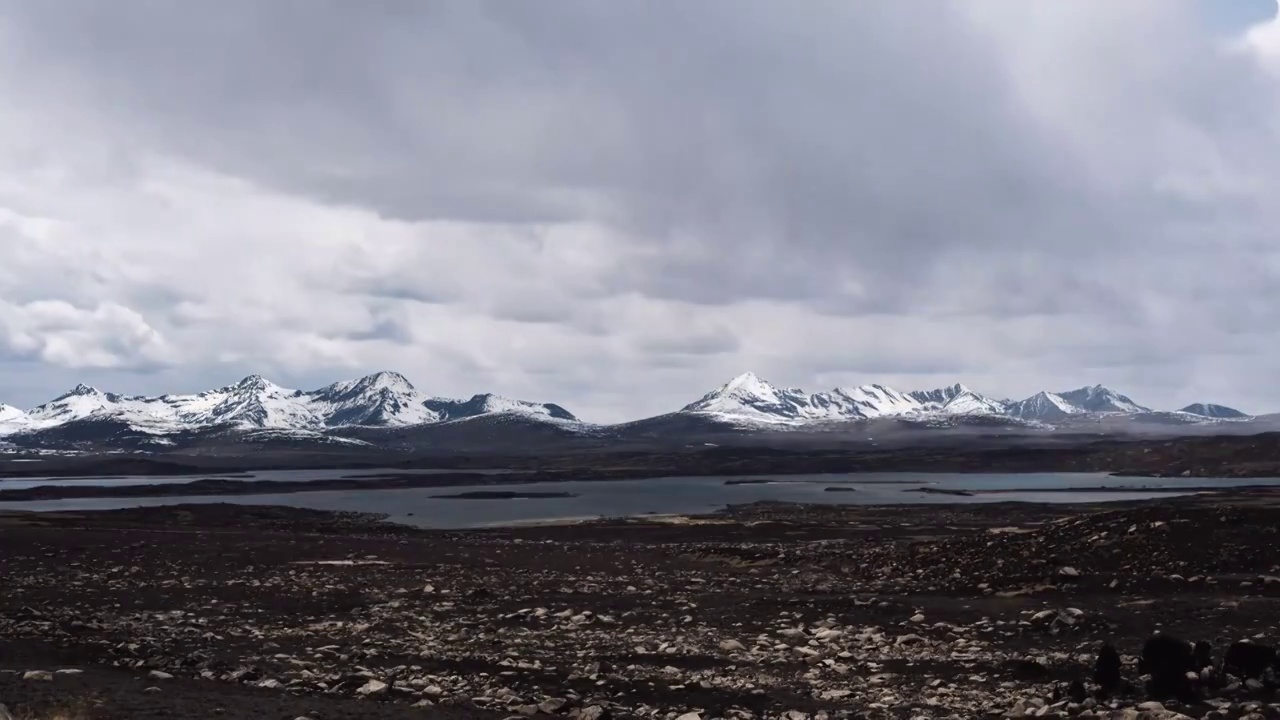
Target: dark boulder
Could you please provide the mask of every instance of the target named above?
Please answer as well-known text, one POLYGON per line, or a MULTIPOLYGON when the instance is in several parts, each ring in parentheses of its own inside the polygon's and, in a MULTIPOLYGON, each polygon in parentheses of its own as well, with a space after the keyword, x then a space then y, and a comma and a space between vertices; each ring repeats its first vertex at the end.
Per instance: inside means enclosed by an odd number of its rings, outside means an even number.
POLYGON ((1262 678, 1268 668, 1277 667, 1277 651, 1275 647, 1246 641, 1232 643, 1224 657, 1223 670, 1242 678, 1262 678))
POLYGON ((1139 666, 1139 673, 1151 675, 1147 690, 1156 699, 1176 698, 1183 700, 1193 700, 1195 696, 1193 683, 1187 678, 1187 673, 1198 673, 1193 644, 1168 635, 1158 634, 1148 639, 1144 644, 1139 666))
POLYGON ((1099 687, 1101 692, 1105 695, 1110 695, 1119 689, 1122 679, 1122 660, 1117 650, 1109 643, 1104 643, 1100 649, 1094 666, 1094 681, 1099 687))

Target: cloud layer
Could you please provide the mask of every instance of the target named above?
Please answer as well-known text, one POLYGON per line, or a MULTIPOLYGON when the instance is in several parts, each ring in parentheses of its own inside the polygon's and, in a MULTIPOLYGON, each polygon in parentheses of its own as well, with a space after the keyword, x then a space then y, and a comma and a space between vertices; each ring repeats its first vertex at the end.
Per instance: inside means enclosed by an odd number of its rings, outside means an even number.
POLYGON ((671 410, 746 368, 780 383, 815 387, 878 381, 914 389, 959 380, 997 396, 1107 382, 1151 406, 1215 400, 1253 411, 1279 410, 1280 246, 1274 238, 1280 177, 1280 27, 1270 23, 1224 38, 1191 0, 937 2, 933 4, 814 2, 801 14, 770 1, 714 0, 689 5, 561 0, 551 3, 306 1, 0 3, 0 384, 0 401, 29 406, 85 379, 123 392, 195 391, 254 371, 299 387, 384 368, 400 370, 428 392, 453 396, 488 391, 560 403, 589 420, 610 421, 671 410))

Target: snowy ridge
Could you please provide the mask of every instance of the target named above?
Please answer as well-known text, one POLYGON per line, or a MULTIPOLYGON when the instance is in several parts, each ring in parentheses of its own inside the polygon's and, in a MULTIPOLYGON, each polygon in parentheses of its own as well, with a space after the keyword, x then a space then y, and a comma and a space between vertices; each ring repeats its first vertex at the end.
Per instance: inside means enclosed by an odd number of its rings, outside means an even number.
MULTIPOLYGON (((1061 392, 1042 392, 1020 401, 997 400, 981 394, 961 384, 929 390, 903 392, 881 385, 866 385, 809 394, 800 389, 782 389, 749 372, 736 377, 724 385, 683 408, 680 412, 741 425, 762 425, 792 426, 831 421, 845 421, 887 417, 933 420, 964 418, 993 418, 1042 427, 1073 419, 1151 414, 1155 412, 1123 395, 1100 385, 1061 392)), ((1183 409, 1178 414, 1193 421, 1211 421, 1248 418, 1244 413, 1223 406, 1200 403, 1183 409)))
POLYGON ((194 394, 151 397, 113 394, 82 384, 55 399, 26 412, 7 406, 0 406, 0 435, 50 429, 81 421, 101 420, 119 422, 138 432, 161 435, 218 428, 283 432, 305 437, 341 427, 402 427, 499 414, 545 421, 578 422, 574 416, 559 405, 535 403, 486 394, 463 400, 432 397, 416 389, 404 376, 393 372, 380 372, 359 379, 334 383, 316 390, 302 391, 281 387, 258 375, 251 375, 231 385, 194 394))
POLYGON ((903 393, 883 385, 865 385, 810 394, 798 389, 781 389, 750 373, 744 373, 680 411, 684 413, 696 413, 730 421, 770 424, 798 424, 810 422, 866 419, 879 417, 933 414, 947 416, 997 414, 1003 411, 1003 403, 987 398, 961 385, 929 391, 903 393))

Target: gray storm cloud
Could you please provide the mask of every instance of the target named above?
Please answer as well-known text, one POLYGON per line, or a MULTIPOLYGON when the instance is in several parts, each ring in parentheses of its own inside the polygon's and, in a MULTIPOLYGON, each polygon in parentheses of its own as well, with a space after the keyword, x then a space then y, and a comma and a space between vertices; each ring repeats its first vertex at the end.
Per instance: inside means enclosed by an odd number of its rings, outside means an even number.
POLYGON ((0 239, 11 259, 0 278, 0 401, 34 403, 93 373, 126 391, 191 390, 254 370, 299 386, 383 367, 401 370, 427 391, 460 395, 489 390, 558 401, 588 419, 620 419, 674 408, 746 368, 791 386, 884 381, 909 388, 959 380, 997 396, 1104 381, 1153 406, 1203 400, 1280 410, 1265 381, 1276 369, 1280 258, 1271 239, 1280 145, 1274 33, 1264 28, 1225 39, 1206 28, 1200 6, 1188 0, 1076 2, 807 3, 803 12, 775 2, 365 2, 308 1, 193 3, 69 1, 52 3, 0 2, 0 93, 14 101, 0 115, 0 239), (58 329, 48 329, 50 301, 67 307, 58 329))

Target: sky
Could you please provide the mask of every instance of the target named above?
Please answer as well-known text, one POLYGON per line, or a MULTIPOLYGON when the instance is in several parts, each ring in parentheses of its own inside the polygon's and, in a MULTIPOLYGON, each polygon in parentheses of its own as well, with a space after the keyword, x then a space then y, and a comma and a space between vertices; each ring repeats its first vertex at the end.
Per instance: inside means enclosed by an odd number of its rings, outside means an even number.
POLYGON ((0 402, 31 408, 82 382, 121 393, 198 392, 257 372, 284 386, 310 388, 384 369, 400 371, 429 394, 467 397, 480 391, 561 404, 588 421, 611 422, 672 411, 748 369, 781 385, 815 390, 877 382, 908 390, 960 383, 1001 398, 1103 383, 1155 408, 1215 401, 1257 413, 1280 410, 1280 30, 1274 0, 932 0, 921 2, 706 0, 702 2, 407 0, 0 1, 0 402))

